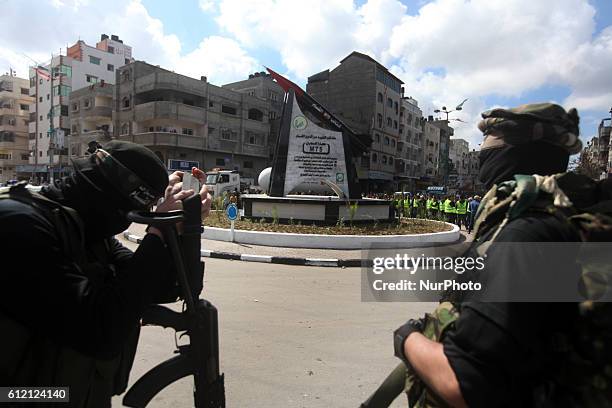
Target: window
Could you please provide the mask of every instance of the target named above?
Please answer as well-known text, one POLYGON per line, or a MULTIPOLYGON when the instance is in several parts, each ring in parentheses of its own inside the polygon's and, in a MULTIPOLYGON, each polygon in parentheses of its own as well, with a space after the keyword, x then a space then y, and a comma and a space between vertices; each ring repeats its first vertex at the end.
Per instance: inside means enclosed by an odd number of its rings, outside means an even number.
POLYGON ((0 142, 14 142, 15 140, 15 134, 11 132, 2 132, 4 133, 0 133, 0 142))
POLYGON ((391 139, 391 146, 394 147, 396 146, 396 142, 395 139, 391 139))
POLYGON ((0 153, 0 160, 11 160, 12 156, 10 153, 0 153))
POLYGON ((100 65, 101 59, 97 57, 91 56, 89 56, 89 60, 91 64, 98 65, 100 65))
POLYGON ((122 101, 121 106, 124 108, 129 108, 130 106, 130 99, 129 97, 125 97, 121 99, 123 100, 122 101))
POLYGON ((383 155, 382 158, 382 164, 387 164, 387 156, 383 155))
POLYGON ((39 133, 39 138, 42 139, 42 133, 43 132, 39 133))
POLYGON ((214 105, 212 101, 209 101, 209 107, 213 107, 214 105))
POLYGON ((387 117, 387 126, 391 127, 392 125, 392 119, 389 117, 387 117))
POLYGON ((220 166, 224 166, 225 164, 225 159, 221 158, 216 158, 215 165, 220 166))
POLYGON ((120 129, 120 133, 121 135, 125 135, 129 134, 129 125, 128 123, 124 123, 121 127, 120 129))
POLYGON ((79 104, 75 102, 76 103, 72 103, 72 108, 71 108, 73 112, 78 112, 79 108, 79 104))
POLYGON ((189 128, 182 128, 182 134, 187 135, 193 135, 193 129, 189 128))
POLYGON ((69 86, 63 85, 53 86, 53 96, 59 96, 57 95, 64 96, 69 96, 69 95, 71 91, 71 87, 69 86))
POLYGON ((248 119, 259 121, 263 121, 263 112, 257 109, 253 108, 254 109, 249 109, 248 114, 248 119))
POLYGON ((377 123, 379 128, 382 128, 383 118, 381 114, 379 114, 381 113, 377 114, 377 123))
POLYGON ((244 161, 243 167, 246 169, 247 168, 252 169, 253 167, 253 162, 251 161, 244 161))
POLYGON ((273 120, 277 118, 277 112, 273 111, 269 111, 269 119, 273 120))
POLYGON ((390 141, 389 137, 385 136, 384 140, 384 144, 387 145, 391 144, 390 143, 390 141))
POLYGON ((393 165, 394 161, 393 157, 389 157, 388 163, 389 165, 393 165))
POLYGON ((394 102, 394 106, 396 114, 398 114, 399 110, 398 102, 394 102))
POLYGON ((39 157, 42 157, 42 151, 39 151, 39 157))
POLYGON ((390 98, 388 98, 387 101, 387 106, 389 107, 393 107, 393 100, 390 98))
POLYGON ((268 96, 271 101, 278 101, 278 95, 277 93, 273 91, 269 91, 268 96))
POLYGON ((130 60, 126 58, 124 62, 125 62, 125 66, 126 65, 130 63, 130 60))
POLYGON ((381 139, 380 138, 380 134, 376 133, 375 136, 375 141, 379 143, 381 139))
POLYGON ((53 75, 56 77, 63 76, 67 77, 71 77, 72 75, 72 67, 65 65, 61 65, 53 68, 53 75))
POLYGON ((39 102, 43 102, 43 97, 41 97, 43 96, 39 97, 39 102))
POLYGON ((21 156, 21 160, 28 160, 30 155, 28 154, 23 154, 22 152, 21 156))
POLYGON ((84 102, 84 108, 89 109, 90 107, 90 101, 89 99, 85 99, 84 102))
POLYGON ((21 90, 20 90, 22 95, 29 95, 29 89, 27 88, 21 88, 21 90))
POLYGON ((43 120, 43 116, 41 114, 39 117, 39 121, 42 121, 43 120))
POLYGON ((227 114, 236 115, 237 111, 235 107, 231 107, 226 105, 222 105, 222 112, 227 114))
POLYGON ((114 70, 114 65, 112 64, 107 64, 107 71, 109 71, 113 72, 114 70))
POLYGON ((47 94, 46 97, 47 100, 51 99, 50 98, 50 94, 47 94))
POLYGON ((383 97, 382 93, 379 92, 377 96, 377 101, 380 103, 384 102, 383 101, 383 97))
POLYGON ((72 125, 71 129, 71 133, 74 134, 78 133, 78 130, 77 125, 72 125))
POLYGON ((20 109, 25 111, 29 111, 29 105, 25 104, 20 104, 20 109))
POLYGON ((398 129, 398 122, 395 120, 394 119, 393 125, 394 129, 398 129))
POLYGON ((225 128, 221 128, 220 131, 221 135, 221 139, 226 140, 234 141, 236 139, 237 135, 238 134, 234 131, 229 130, 231 129, 225 128))
POLYGON ((372 153, 372 162, 375 163, 376 163, 378 158, 377 159, 377 155, 376 153, 372 153))
POLYGON ((112 54, 114 54, 114 47, 110 46, 108 46, 107 49, 108 52, 112 54))
POLYGON ((86 82, 94 84, 98 83, 98 77, 92 75, 86 74, 86 82))
POLYGON ((43 80, 41 79, 39 79, 39 84, 42 84, 43 82, 43 80))

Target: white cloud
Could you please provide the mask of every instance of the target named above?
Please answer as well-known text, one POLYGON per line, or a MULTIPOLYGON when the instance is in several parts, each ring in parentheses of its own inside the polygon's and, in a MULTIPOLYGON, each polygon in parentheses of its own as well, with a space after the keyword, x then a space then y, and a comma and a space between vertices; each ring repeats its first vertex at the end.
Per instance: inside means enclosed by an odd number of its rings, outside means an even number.
POLYGON ((337 63, 352 50, 356 45, 353 29, 359 24, 359 17, 351 0, 314 0, 310 1, 272 0, 255 0, 247 2, 236 0, 222 0, 219 7, 220 12, 217 21, 221 28, 230 33, 241 43, 251 49, 263 47, 273 49, 279 53, 283 62, 291 73, 301 79, 337 63))
POLYGON ((180 59, 177 65, 176 69, 180 72, 191 77, 198 78, 203 75, 208 77, 208 81, 219 85, 246 78, 248 74, 256 71, 260 71, 261 67, 257 61, 246 53, 235 40, 217 36, 211 36, 202 41, 197 49, 180 59))
POLYGON ((386 57, 397 60, 395 70, 406 83, 406 90, 421 100, 430 100, 434 106, 455 103, 465 97, 470 99, 459 116, 471 124, 463 127, 457 126, 456 135, 476 144, 482 139, 475 126, 480 119, 479 113, 488 107, 483 103, 486 96, 520 97, 526 93, 546 85, 570 86, 573 95, 563 102, 582 109, 602 109, 605 103, 610 103, 611 77, 604 72, 612 72, 612 44, 610 32, 606 31, 593 41, 595 9, 585 0, 471 0, 436 0, 422 7, 417 15, 403 17, 402 22, 394 28, 386 57), (437 74, 425 73, 432 68, 437 74))
POLYGON ((326 68, 333 69, 342 58, 354 50, 365 52, 391 68, 405 83, 406 93, 417 98, 427 114, 444 105, 449 109, 465 98, 470 99, 459 116, 469 124, 455 123, 457 135, 477 144, 481 137, 475 125, 485 107, 485 98, 492 96, 518 98, 543 86, 569 86, 573 94, 563 103, 576 105, 580 109, 601 109, 612 100, 612 27, 593 39, 595 8, 586 0, 434 0, 422 6, 415 15, 409 15, 406 7, 397 0, 369 0, 359 7, 350 1, 337 0, 331 1, 294 2, 287 0, 259 0, 244 2, 237 0, 221 0, 217 23, 248 49, 264 47, 276 50, 290 75, 303 83, 308 76, 326 68))
POLYGON ((67 46, 73 45, 78 39, 83 39, 90 45, 94 46, 100 35, 108 30, 107 34, 117 34, 129 45, 133 47, 133 56, 137 59, 183 74, 198 78, 203 75, 216 84, 242 79, 260 68, 254 59, 248 55, 235 40, 214 36, 203 39, 198 48, 187 54, 182 53, 182 46, 178 36, 168 33, 162 21, 151 16, 141 0, 132 0, 128 2, 120 0, 109 0, 102 4, 85 0, 50 0, 47 4, 34 1, 12 2, 3 6, 3 12, 0 16, 0 24, 4 29, 3 41, 0 47, 0 67, 17 69, 19 75, 25 78, 28 74, 28 66, 34 63, 28 57, 40 62, 50 59, 52 52, 56 54, 62 49, 64 54, 67 46), (28 31, 19 27, 20 21, 28 21, 28 31))
POLYGON ((216 3, 215 5, 215 0, 199 0, 199 6, 202 11, 207 12, 213 12, 215 9, 216 3))

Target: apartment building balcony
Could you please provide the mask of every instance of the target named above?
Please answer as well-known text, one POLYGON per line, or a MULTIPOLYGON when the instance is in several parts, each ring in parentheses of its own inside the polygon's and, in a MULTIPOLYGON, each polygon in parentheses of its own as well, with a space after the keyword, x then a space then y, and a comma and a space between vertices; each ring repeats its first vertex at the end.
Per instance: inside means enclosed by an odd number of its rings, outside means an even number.
POLYGON ((135 121, 140 122, 155 119, 169 119, 186 122, 194 123, 200 125, 204 125, 206 110, 203 108, 167 101, 157 101, 140 104, 135 106, 135 121))
POLYGON ((209 137, 207 145, 208 150, 253 156, 264 157, 269 157, 269 147, 264 145, 260 145, 244 143, 237 139, 227 139, 215 137, 209 137))
POLYGON ((166 132, 145 132, 131 135, 120 135, 118 139, 128 141, 147 146, 160 146, 180 148, 184 148, 202 150, 205 148, 205 140, 203 137, 195 135, 189 135, 166 132))
POLYGON ((173 90, 203 97, 206 97, 206 90, 207 82, 167 72, 154 72, 154 73, 140 77, 135 79, 135 92, 139 93, 156 90, 173 90))
POLYGON ((100 119, 112 119, 112 107, 108 106, 95 106, 91 108, 81 108, 81 109, 78 115, 84 119, 89 119, 93 120, 100 119))

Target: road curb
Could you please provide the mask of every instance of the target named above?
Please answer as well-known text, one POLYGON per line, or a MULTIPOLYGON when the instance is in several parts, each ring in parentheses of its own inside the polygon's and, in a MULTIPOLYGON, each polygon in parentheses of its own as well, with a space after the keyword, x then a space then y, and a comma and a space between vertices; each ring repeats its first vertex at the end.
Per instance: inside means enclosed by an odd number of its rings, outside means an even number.
MULTIPOLYGON (((280 264, 300 266, 335 267, 352 267, 371 266, 372 260, 352 259, 332 259, 310 258, 285 257, 249 254, 242 254, 226 252, 205 250, 201 250, 201 256, 211 258, 237 260, 247 262, 254 262, 280 264)), ((123 234, 124 239, 134 243, 140 244, 143 238, 133 234, 126 230, 123 234)))

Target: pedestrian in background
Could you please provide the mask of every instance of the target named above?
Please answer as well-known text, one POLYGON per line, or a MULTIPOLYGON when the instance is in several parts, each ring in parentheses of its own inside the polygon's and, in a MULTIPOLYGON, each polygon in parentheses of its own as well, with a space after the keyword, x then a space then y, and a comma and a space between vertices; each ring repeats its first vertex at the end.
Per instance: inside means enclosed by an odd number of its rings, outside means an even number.
POLYGON ((468 234, 469 232, 470 234, 474 227, 475 219, 478 208, 480 204, 480 197, 479 195, 475 195, 473 199, 469 202, 468 207, 468 234))

